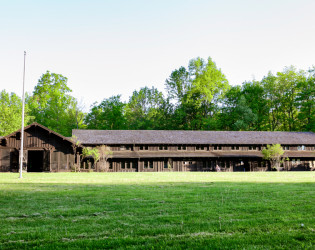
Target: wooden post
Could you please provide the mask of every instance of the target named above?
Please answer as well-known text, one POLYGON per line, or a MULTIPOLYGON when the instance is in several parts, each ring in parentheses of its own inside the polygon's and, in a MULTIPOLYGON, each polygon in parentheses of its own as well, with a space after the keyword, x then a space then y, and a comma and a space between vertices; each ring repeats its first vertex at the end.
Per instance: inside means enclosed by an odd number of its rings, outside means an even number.
POLYGON ((49 150, 49 172, 51 172, 51 168, 52 156, 52 150, 49 150))
POLYGON ((76 165, 78 169, 77 169, 79 173, 81 168, 80 156, 78 152, 77 151, 76 160, 76 165))
POLYGON ((69 154, 66 154, 66 162, 67 166, 66 168, 68 171, 69 165, 69 154))
POLYGON ((58 150, 57 155, 58 155, 57 164, 57 172, 59 172, 60 166, 60 153, 58 150))

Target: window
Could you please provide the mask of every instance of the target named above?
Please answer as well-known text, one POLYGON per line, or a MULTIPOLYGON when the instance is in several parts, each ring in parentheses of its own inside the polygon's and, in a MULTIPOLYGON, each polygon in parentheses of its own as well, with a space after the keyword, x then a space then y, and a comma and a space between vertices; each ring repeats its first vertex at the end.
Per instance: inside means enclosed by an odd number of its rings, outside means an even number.
POLYGON ((131 165, 131 167, 137 169, 138 167, 138 162, 137 161, 133 161, 131 165))
POLYGON ((121 168, 124 169, 125 169, 125 162, 123 160, 121 163, 121 168))
POLYGON ((196 150, 205 150, 205 146, 201 145, 203 146, 198 146, 200 145, 196 146, 196 150))
POLYGON ((146 161, 148 160, 144 161, 144 168, 146 169, 151 168, 149 169, 153 169, 153 161, 152 160, 148 161, 146 161))
POLYGON ((113 169, 113 163, 111 162, 109 162, 109 169, 113 169))
POLYGON ((167 169, 168 167, 168 161, 164 161, 164 168, 167 169))
POLYGON ((140 148, 140 150, 148 150, 148 145, 143 145, 145 146, 141 145, 140 148))
POLYGON ((222 146, 218 145, 215 145, 214 148, 214 150, 222 150, 222 146))
POLYGON ((168 150, 168 146, 164 145, 160 145, 159 148, 159 150, 168 150))
POLYGON ((129 170, 131 166, 129 165, 131 165, 130 162, 126 162, 126 166, 129 170))
POLYGON ((231 149, 234 150, 239 150, 239 146, 232 146, 231 149))
POLYGON ((153 168, 153 161, 143 161, 143 168, 153 168))
POLYGON ((257 150, 257 147, 255 146, 249 146, 249 150, 257 150))
POLYGON ((283 146, 283 150, 290 150, 290 147, 288 146, 283 146))
POLYGON ((178 146, 178 150, 186 150, 186 146, 178 146))
POLYGON ((299 146, 298 145, 297 149, 302 151, 305 150, 305 146, 303 145, 299 146))

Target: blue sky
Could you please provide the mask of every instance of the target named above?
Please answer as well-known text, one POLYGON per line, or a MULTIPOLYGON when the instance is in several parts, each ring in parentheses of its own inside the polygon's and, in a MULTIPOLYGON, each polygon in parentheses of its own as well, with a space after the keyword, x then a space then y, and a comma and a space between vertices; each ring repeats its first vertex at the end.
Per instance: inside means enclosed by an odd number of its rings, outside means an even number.
POLYGON ((36 84, 39 77, 48 70, 68 77, 68 84, 76 98, 84 104, 86 111, 92 103, 121 93, 123 100, 127 100, 134 90, 146 86, 154 86, 164 91, 164 82, 174 69, 187 65, 190 59, 198 57, 211 57, 223 71, 232 85, 239 84, 247 80, 260 79, 270 71, 275 72, 283 70, 285 66, 294 65, 298 68, 306 70, 315 64, 315 34, 314 30, 315 16, 315 0, 299 0, 231 1, 174 0, 164 1, 125 1, 121 0, 103 1, 89 0, 45 1, 41 0, 15 1, 0 0, 0 90, 5 89, 10 92, 14 92, 21 96, 23 61, 23 51, 27 50, 26 91, 31 92, 36 84))

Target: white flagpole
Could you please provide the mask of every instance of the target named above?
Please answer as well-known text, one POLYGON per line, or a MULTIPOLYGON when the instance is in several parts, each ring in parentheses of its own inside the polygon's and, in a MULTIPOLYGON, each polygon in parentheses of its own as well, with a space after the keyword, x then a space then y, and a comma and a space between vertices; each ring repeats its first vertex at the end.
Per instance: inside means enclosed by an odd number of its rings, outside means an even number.
POLYGON ((23 155, 24 131, 24 114, 25 96, 24 92, 25 78, 25 67, 26 51, 24 51, 24 62, 23 79, 23 85, 22 102, 22 117, 21 134, 21 140, 20 157, 20 163, 19 174, 19 178, 22 178, 22 174, 23 160, 23 155))

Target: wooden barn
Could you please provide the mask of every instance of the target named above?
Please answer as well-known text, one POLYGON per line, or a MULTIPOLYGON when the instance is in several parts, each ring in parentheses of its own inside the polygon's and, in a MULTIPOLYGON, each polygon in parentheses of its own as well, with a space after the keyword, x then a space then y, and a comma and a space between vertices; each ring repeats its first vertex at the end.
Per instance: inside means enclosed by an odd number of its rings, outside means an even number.
MULTIPOLYGON (((25 171, 32 172, 53 172, 70 171, 75 161, 74 157, 75 153, 73 143, 70 139, 63 136, 37 123, 34 123, 24 128, 24 144, 23 167, 25 171)), ((5 172, 9 171, 13 172, 17 172, 19 167, 19 153, 21 145, 21 131, 19 130, 0 139, 0 171, 5 172)))
MULTIPOLYGON (((30 172, 48 172, 77 171, 100 171, 99 163, 95 164, 93 158, 89 157, 82 159, 81 153, 83 147, 94 147, 105 145, 111 150, 108 167, 110 172, 133 172, 186 171, 266 171, 271 170, 270 164, 262 159, 261 149, 268 144, 281 144, 285 152, 284 157, 290 159, 283 164, 283 170, 315 170, 315 134, 310 132, 296 132, 212 131, 168 131, 146 130, 73 130, 73 137, 77 139, 76 143, 70 138, 65 137, 37 123, 33 123, 25 128, 24 139, 24 170, 30 172)), ((0 138, 0 172, 17 172, 19 164, 19 154, 21 139, 20 130, 0 138)))

